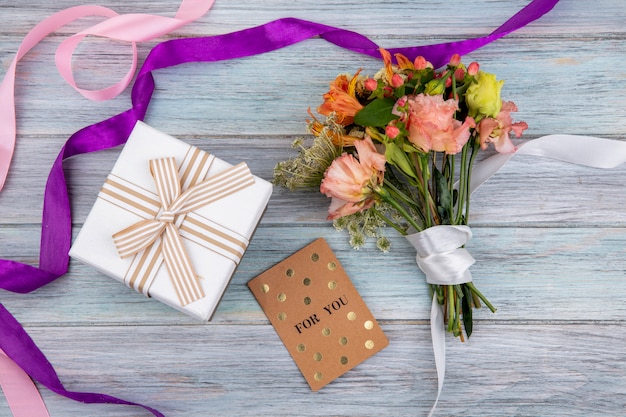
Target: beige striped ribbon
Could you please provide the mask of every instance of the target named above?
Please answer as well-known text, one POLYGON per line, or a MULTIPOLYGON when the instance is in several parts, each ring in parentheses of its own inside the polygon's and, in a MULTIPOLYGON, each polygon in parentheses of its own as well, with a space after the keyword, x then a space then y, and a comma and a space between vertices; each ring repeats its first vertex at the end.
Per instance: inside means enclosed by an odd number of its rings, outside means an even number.
POLYGON ((244 162, 204 179, 214 157, 194 147, 191 156, 185 159, 179 173, 175 158, 154 159, 150 161, 150 170, 156 185, 157 195, 119 178, 110 175, 98 196, 143 218, 129 227, 113 235, 115 245, 122 259, 135 256, 125 279, 131 287, 147 295, 150 284, 161 264, 165 264, 179 301, 182 307, 205 296, 182 239, 188 239, 220 254, 238 263, 247 247, 247 239, 195 213, 197 209, 233 194, 254 184, 254 178, 244 162))

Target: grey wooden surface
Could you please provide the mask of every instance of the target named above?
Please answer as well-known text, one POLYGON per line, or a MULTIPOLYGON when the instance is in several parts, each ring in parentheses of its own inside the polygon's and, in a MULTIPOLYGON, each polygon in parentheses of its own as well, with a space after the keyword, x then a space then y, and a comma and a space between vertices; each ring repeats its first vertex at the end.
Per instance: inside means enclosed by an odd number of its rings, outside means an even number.
MULTIPOLYGON (((436 375, 430 339, 428 291, 407 244, 392 234, 393 252, 384 255, 371 246, 353 252, 344 236, 323 219, 328 201, 317 193, 291 193, 277 188, 260 226, 211 324, 199 323, 155 301, 147 299, 89 267, 72 261, 69 274, 30 295, 0 293, 0 301, 15 315, 46 354, 68 389, 104 392, 157 407, 169 417, 216 416, 426 416, 436 395, 436 375), (320 391, 312 393, 245 284, 250 279, 319 236, 327 239, 391 341, 387 348, 320 391)), ((626 227, 624 188, 626 166, 605 172, 538 158, 518 156, 474 194, 471 221, 474 237, 467 247, 478 261, 472 269, 476 283, 499 309, 495 316, 484 310, 476 315, 475 333, 467 344, 449 338, 446 382, 436 416, 626 416, 626 227)), ((316 106, 334 75, 363 67, 366 74, 378 70, 380 63, 315 39, 267 55, 214 64, 193 64, 157 71, 157 91, 146 120, 153 126, 211 152, 230 162, 246 161, 257 175, 270 180, 274 163, 293 155, 288 144, 305 131, 306 108, 316 106)), ((625 140, 626 84, 626 9, 620 0, 562 0, 551 13, 533 24, 466 57, 506 80, 504 96, 519 104, 518 119, 528 121, 527 139, 553 133, 571 133, 625 140)), ((66 86, 53 65, 54 51, 62 39, 98 19, 85 19, 59 31, 34 49, 19 65, 17 84, 18 141, 13 168, 0 198, 0 257, 36 264, 43 190, 49 168, 65 140, 75 131, 128 108, 129 92, 109 102, 91 103, 66 86)), ((524 0, 427 1, 219 0, 207 15, 166 38, 220 34, 291 15, 359 31, 386 47, 423 44, 487 34, 528 2, 524 0)), ((0 59, 4 74, 23 36, 37 22, 59 9, 80 4, 77 0, 1 2, 0 59)), ((72 158, 66 165, 77 233, 120 149, 72 158)), ((78 80, 86 87, 104 87, 126 71, 127 45, 91 40, 81 46, 76 62, 78 80)), ((41 391, 53 417, 147 415, 139 409, 117 406, 87 406, 41 391)), ((127 2, 111 0, 104 4, 121 13, 142 12, 173 16, 178 2, 162 0, 127 2)), ((157 41, 139 45, 140 61, 157 41)), ((0 417, 11 415, 4 401, 0 399, 0 417)))

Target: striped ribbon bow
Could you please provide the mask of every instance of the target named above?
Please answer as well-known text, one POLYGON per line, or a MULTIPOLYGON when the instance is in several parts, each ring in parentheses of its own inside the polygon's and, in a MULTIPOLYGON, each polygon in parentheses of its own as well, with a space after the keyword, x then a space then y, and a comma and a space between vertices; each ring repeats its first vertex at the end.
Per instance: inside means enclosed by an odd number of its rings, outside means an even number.
POLYGON ((175 159, 174 157, 150 160, 150 171, 154 179, 161 206, 154 218, 144 219, 113 235, 113 239, 118 252, 123 259, 145 251, 150 252, 150 248, 156 245, 156 252, 162 256, 172 282, 182 306, 204 297, 204 292, 192 264, 179 232, 179 228, 186 214, 234 193, 244 188, 254 184, 254 179, 246 164, 242 163, 231 167, 198 183, 183 191, 175 159))

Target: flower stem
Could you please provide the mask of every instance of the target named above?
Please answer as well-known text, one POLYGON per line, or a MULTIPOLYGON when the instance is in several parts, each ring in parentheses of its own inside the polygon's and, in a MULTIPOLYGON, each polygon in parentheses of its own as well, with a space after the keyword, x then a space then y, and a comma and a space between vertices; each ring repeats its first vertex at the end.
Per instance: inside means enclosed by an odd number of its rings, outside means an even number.
POLYGON ((417 208, 418 206, 414 200, 413 200, 403 192, 396 187, 390 182, 385 182, 385 186, 390 193, 391 194, 399 198, 406 203, 411 205, 417 208))
POLYGON ((448 325, 448 332, 453 333, 454 327, 456 323, 455 304, 454 290, 453 286, 446 286, 447 294, 447 299, 448 321, 447 319, 448 325))
POLYGON ((445 164, 443 168, 444 175, 448 180, 448 190, 451 196, 449 205, 448 209, 451 219, 454 215, 454 197, 453 199, 454 191, 455 165, 455 158, 454 154, 445 154, 444 160, 445 164))
POLYGON ((420 157, 420 162, 422 166, 422 170, 423 174, 422 178, 423 180, 423 191, 425 204, 426 214, 426 228, 433 226, 433 220, 430 201, 431 197, 429 190, 429 179, 427 175, 428 171, 428 162, 421 158, 420 157))
POLYGON ((469 283, 465 283, 470 289, 473 293, 477 295, 490 310, 493 313, 495 313, 497 309, 491 304, 488 300, 476 287, 472 282, 467 282, 469 283))
POLYGON ((466 187, 465 196, 466 199, 465 204, 465 209, 466 217, 465 222, 467 223, 469 215, 470 205, 471 191, 470 186, 471 188, 471 181, 472 169, 477 153, 478 147, 478 143, 476 140, 472 140, 473 144, 472 149, 472 153, 470 157, 469 165, 467 169, 466 187))
POLYGON ((388 225, 395 229, 396 231, 402 235, 406 235, 406 231, 392 221, 386 216, 378 210, 373 207, 369 210, 371 210, 378 216, 388 225))
POLYGON ((468 171, 467 162, 467 154, 469 146, 467 144, 462 148, 461 163, 461 168, 459 182, 459 195, 457 205, 457 215, 454 224, 462 224, 464 210, 467 188, 467 175, 468 171))
MULTIPOLYGON (((392 198, 388 190, 383 186, 376 188, 375 192, 380 196, 382 200, 389 204, 395 209, 397 210, 400 215, 406 219, 410 226, 412 226, 417 232, 422 231, 422 228, 405 209, 402 205, 397 202, 394 198, 392 198)), ((408 234, 405 231, 403 234, 404 235, 408 234)))

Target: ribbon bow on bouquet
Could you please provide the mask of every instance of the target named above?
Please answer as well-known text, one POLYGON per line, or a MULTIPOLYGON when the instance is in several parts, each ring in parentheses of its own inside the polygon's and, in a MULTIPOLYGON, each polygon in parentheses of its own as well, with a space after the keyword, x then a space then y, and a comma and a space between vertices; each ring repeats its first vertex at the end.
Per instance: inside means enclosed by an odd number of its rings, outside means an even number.
POLYGON ((472 282, 469 269, 475 260, 462 247, 472 235, 467 226, 470 204, 470 183, 474 162, 478 154, 493 144, 499 152, 515 151, 509 135, 520 136, 527 127, 526 123, 512 121, 511 113, 518 110, 513 102, 503 101, 500 94, 503 82, 496 80, 496 76, 481 70, 475 61, 465 67, 458 55, 453 56, 445 68, 438 70, 421 56, 411 60, 397 52, 394 66, 390 52, 380 49, 386 66, 372 77, 361 75, 360 69, 354 76, 338 75, 317 111, 327 117, 322 121, 314 117, 308 127, 315 137, 310 147, 301 146, 299 157, 277 164, 275 171, 275 182, 290 188, 317 186, 321 192, 332 199, 328 216, 339 230, 349 230, 351 246, 361 248, 368 236, 376 236, 378 247, 385 252, 389 249, 389 241, 382 233, 382 227, 391 226, 416 246, 418 266, 425 272, 435 301, 442 306, 447 330, 462 340, 473 332, 472 309, 485 303, 492 311, 496 310, 472 282))

